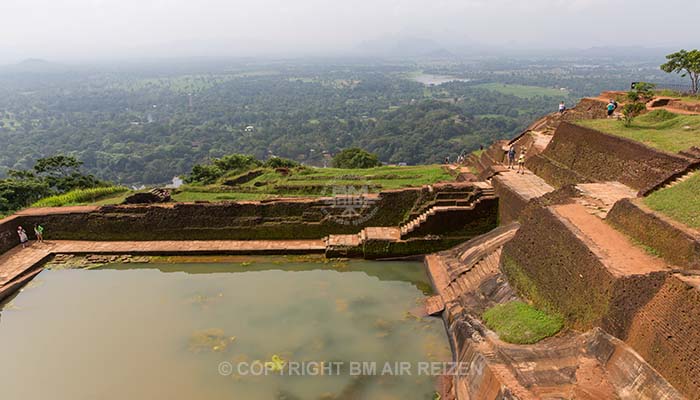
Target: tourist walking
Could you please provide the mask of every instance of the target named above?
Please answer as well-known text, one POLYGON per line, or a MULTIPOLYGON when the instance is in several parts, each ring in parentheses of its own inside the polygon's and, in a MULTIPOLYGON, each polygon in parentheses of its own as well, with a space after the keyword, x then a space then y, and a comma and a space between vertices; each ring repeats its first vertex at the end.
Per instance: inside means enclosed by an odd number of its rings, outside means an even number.
POLYGON ((44 241, 43 236, 44 229, 41 225, 37 224, 34 224, 34 231, 37 241, 38 242, 42 242, 44 241))
POLYGON ((515 169, 515 165, 516 149, 514 145, 511 145, 509 149, 507 154, 508 160, 508 169, 515 169))
POLYGON ((525 170, 524 166, 525 162, 525 156, 526 152, 525 149, 522 149, 521 153, 518 159, 518 169, 516 173, 520 173, 525 174, 525 170))
POLYGON ((23 248, 26 248, 28 240, 28 238, 27 234, 25 230, 22 226, 18 226, 17 231, 19 238, 23 248))

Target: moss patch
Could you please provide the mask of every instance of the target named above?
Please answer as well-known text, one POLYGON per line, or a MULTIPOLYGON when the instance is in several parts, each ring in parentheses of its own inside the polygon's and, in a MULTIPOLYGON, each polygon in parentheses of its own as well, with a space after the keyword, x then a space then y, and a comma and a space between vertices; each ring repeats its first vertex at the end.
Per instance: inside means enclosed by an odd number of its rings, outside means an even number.
POLYGON ((554 335, 562 329, 563 325, 563 317, 556 315, 550 315, 523 302, 518 301, 514 301, 504 304, 498 305, 486 311, 483 315, 483 319, 487 326, 498 334, 501 339, 509 343, 522 344, 530 344, 535 343, 543 339, 554 335))

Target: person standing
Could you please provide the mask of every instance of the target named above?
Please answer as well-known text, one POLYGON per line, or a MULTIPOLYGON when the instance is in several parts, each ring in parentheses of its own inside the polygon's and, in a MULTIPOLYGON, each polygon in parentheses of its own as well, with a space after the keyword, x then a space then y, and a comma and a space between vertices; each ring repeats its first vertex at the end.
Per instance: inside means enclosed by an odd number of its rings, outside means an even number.
POLYGON ((525 149, 522 149, 521 153, 518 159, 518 169, 516 173, 520 173, 525 174, 525 170, 524 166, 525 162, 525 156, 526 152, 525 149))
POLYGON ((43 236, 44 228, 39 224, 34 224, 34 232, 37 239, 37 242, 42 242, 44 241, 43 236))
POLYGON ((616 102, 612 99, 611 99, 607 106, 607 117, 610 118, 612 117, 614 112, 617 107, 617 106, 616 102))
POLYGON ((28 237, 26 232, 22 226, 19 226, 17 229, 17 233, 18 235, 23 248, 26 248, 28 240, 28 237))
POLYGON ((516 148, 512 143, 509 149, 507 154, 508 158, 508 169, 514 169, 515 167, 516 148))
POLYGON ((566 111, 566 107, 565 102, 562 101, 559 105, 559 113, 562 114, 566 111))

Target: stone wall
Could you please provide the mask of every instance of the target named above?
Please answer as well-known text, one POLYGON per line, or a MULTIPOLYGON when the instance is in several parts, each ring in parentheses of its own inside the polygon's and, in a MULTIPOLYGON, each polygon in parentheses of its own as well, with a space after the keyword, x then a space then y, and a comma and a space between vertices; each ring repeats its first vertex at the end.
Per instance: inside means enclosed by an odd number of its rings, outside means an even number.
POLYGON ((654 249, 664 258, 678 267, 690 269, 700 269, 700 233, 684 226, 648 208, 642 204, 641 199, 624 199, 617 202, 607 216, 607 220, 618 229, 641 243, 654 249))
MULTIPOLYGON (((398 226, 409 218, 413 210, 425 207, 425 203, 440 193, 469 192, 480 190, 467 183, 433 185, 432 189, 425 187, 386 191, 370 197, 372 201, 353 210, 360 214, 348 219, 339 218, 348 208, 348 204, 342 199, 321 198, 315 199, 291 199, 256 202, 182 203, 169 204, 105 206, 100 208, 87 208, 82 212, 71 211, 63 213, 60 209, 38 215, 37 209, 6 219, 0 226, 0 252, 4 252, 18 244, 16 228, 19 223, 31 227, 35 222, 44 225, 46 239, 83 240, 248 240, 320 239, 330 234, 343 234, 356 233, 368 226, 398 226)), ((464 226, 447 236, 470 237, 483 233, 496 226, 496 199, 483 202, 468 220, 458 219, 464 226)), ((440 226, 431 226, 439 233, 448 232, 440 226)))
MULTIPOLYGON (((14 216, 11 216, 0 220, 0 254, 1 254, 20 244, 18 235, 17 234, 17 227, 21 224, 22 220, 14 216)), ((31 229, 27 229, 30 226, 26 226, 27 233, 31 235, 34 231, 31 229)))
POLYGON ((588 181, 618 181, 638 190, 644 194, 670 179, 683 173, 693 164, 693 160, 682 156, 656 150, 635 141, 564 122, 559 127, 545 151, 540 155, 542 159, 533 158, 528 163, 529 168, 552 184, 561 186, 561 182, 570 183, 573 179, 577 180, 584 179, 588 181), (553 168, 565 170, 554 173, 553 168))
POLYGON ((498 216, 500 225, 504 225, 517 220, 520 215, 527 205, 529 201, 526 199, 516 191, 501 182, 497 175, 492 179, 492 183, 495 192, 499 200, 498 207, 498 216))
POLYGON ((346 222, 338 216, 346 210, 340 200, 336 208, 330 200, 312 199, 253 202, 185 203, 158 205, 105 206, 96 211, 81 213, 18 216, 24 224, 41 223, 46 229, 46 239, 97 240, 187 240, 288 239, 317 239, 332 233, 355 233, 367 226, 394 226, 402 222, 413 207, 423 188, 386 192, 377 197, 375 202, 367 207, 355 210, 361 214, 346 222))
POLYGON ((697 352, 700 347, 700 332, 697 328, 700 318, 700 291, 698 287, 700 279, 675 275, 668 278, 655 296, 633 316, 628 332, 624 338, 641 356, 670 381, 677 389, 693 399, 700 399, 700 359, 697 352))
POLYGON ((611 296, 614 290, 615 279, 604 267, 593 253, 573 233, 566 224, 549 209, 544 207, 531 207, 520 217, 521 227, 513 239, 504 246, 502 256, 502 269, 515 289, 540 307, 561 313, 572 327, 583 330, 600 325, 610 306, 611 296))
POLYGON ((540 307, 561 313, 566 319, 569 326, 581 330, 598 327, 626 342, 688 398, 700 399, 700 362, 696 355, 700 344, 700 335, 695 328, 700 320, 700 277, 685 277, 666 270, 622 275, 612 273, 583 239, 576 234, 577 228, 548 207, 541 207, 531 204, 520 218, 521 226, 514 238, 503 247, 501 266, 510 283, 517 291, 540 307))

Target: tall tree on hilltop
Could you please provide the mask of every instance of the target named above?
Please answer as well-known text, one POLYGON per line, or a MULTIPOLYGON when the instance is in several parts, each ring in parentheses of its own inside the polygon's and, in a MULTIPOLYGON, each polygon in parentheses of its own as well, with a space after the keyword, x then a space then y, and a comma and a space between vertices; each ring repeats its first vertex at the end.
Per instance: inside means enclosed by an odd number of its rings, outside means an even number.
POLYGON ((683 50, 666 56, 668 62, 660 66, 662 70, 668 73, 674 72, 679 73, 684 77, 689 76, 691 80, 691 90, 693 94, 697 94, 698 92, 700 80, 700 51, 696 49, 689 51, 683 50))

